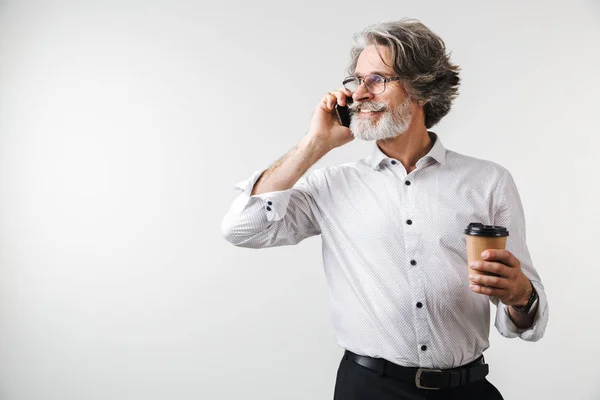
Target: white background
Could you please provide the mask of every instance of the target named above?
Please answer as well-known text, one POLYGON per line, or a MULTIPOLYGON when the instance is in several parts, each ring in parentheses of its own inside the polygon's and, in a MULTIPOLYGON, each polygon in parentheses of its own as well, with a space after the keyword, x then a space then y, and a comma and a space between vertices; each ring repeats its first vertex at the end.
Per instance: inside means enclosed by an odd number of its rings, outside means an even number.
MULTIPOLYGON (((464 81, 452 112, 434 129, 448 149, 500 163, 511 171, 520 190, 527 219, 529 247, 550 299, 550 320, 545 338, 535 344, 502 338, 492 327, 491 346, 485 354, 492 368, 489 378, 508 399, 600 399, 597 288, 598 284, 598 197, 600 5, 597 0, 577 1, 315 1, 121 2, 0 2, 0 398, 4 400, 330 399, 341 352, 334 339, 320 255, 320 237, 311 238, 296 246, 261 250, 238 249, 221 238, 220 222, 235 195, 234 184, 270 164, 294 146, 306 132, 313 109, 326 91, 337 88, 345 75, 352 35, 371 23, 405 17, 419 18, 446 41, 464 81)), ((354 161, 370 154, 372 143, 355 141, 323 157, 316 167, 354 161)))

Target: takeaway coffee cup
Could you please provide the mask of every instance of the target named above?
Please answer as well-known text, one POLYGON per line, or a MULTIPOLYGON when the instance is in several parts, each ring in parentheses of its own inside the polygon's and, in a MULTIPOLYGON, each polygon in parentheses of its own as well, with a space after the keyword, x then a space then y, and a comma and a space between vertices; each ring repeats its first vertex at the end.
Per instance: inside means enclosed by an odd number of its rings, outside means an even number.
POLYGON ((466 235, 466 245, 467 249, 468 265, 475 260, 481 260, 481 253, 488 249, 505 249, 507 238, 509 234, 508 230, 503 226, 485 225, 481 223, 470 223, 464 232, 466 235))

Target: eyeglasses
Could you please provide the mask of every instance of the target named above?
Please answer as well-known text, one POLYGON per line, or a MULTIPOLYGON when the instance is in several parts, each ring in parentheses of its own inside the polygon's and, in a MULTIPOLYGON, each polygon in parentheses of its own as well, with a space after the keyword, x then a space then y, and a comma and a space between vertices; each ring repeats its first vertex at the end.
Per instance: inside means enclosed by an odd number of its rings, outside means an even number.
POLYGON ((366 89, 373 94, 380 94, 384 92, 386 88, 386 83, 388 82, 400 80, 400 77, 385 78, 381 76, 376 74, 371 74, 373 75, 368 75, 363 78, 358 77, 350 76, 344 79, 343 84, 344 87, 352 92, 358 89, 363 82, 364 82, 366 89))

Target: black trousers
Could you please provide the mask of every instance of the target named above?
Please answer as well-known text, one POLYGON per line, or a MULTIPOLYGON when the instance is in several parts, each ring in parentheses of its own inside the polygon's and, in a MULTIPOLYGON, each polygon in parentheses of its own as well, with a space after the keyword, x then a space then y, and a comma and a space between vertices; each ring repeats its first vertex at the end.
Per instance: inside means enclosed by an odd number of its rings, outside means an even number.
POLYGON ((503 400, 502 394, 486 379, 479 380, 463 387, 435 390, 420 389, 413 385, 402 382, 389 377, 381 376, 376 372, 366 368, 349 360, 342 358, 337 374, 334 395, 334 400, 418 400, 427 399, 450 400, 503 400))

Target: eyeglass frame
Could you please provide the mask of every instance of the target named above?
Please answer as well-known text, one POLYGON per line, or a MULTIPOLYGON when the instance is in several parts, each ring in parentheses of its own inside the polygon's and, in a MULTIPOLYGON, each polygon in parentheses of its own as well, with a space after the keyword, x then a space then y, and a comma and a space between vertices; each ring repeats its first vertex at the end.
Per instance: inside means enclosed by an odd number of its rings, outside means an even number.
POLYGON ((362 78, 355 76, 349 76, 345 78, 342 82, 342 84, 345 88, 349 90, 346 86, 346 84, 354 80, 358 80, 358 84, 357 89, 364 83, 365 83, 365 88, 371 93, 375 95, 381 94, 386 91, 387 85, 385 85, 389 82, 401 80, 401 77, 392 77, 386 78, 378 74, 369 74, 362 78), (378 93, 373 93, 366 84, 365 81, 369 76, 376 76, 382 79, 384 86, 383 90, 378 93))

